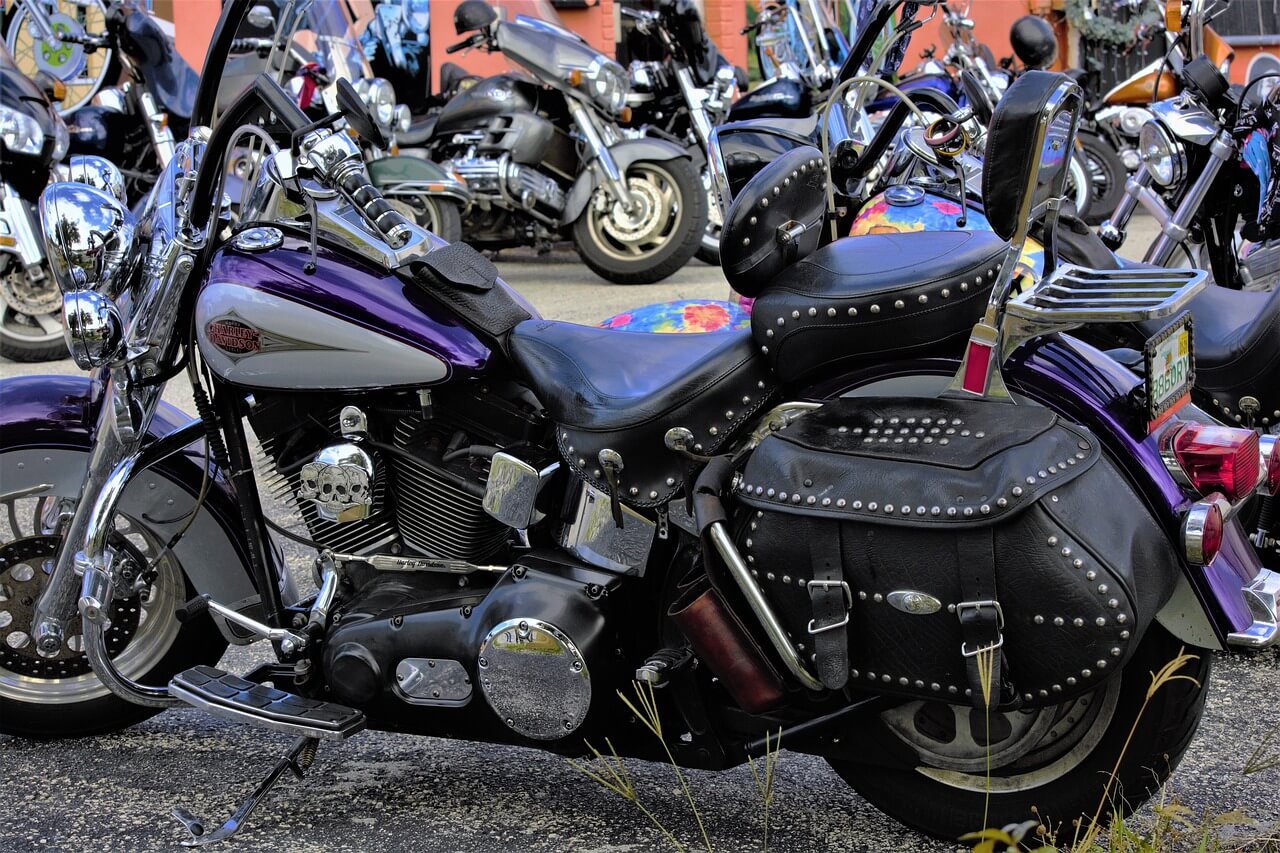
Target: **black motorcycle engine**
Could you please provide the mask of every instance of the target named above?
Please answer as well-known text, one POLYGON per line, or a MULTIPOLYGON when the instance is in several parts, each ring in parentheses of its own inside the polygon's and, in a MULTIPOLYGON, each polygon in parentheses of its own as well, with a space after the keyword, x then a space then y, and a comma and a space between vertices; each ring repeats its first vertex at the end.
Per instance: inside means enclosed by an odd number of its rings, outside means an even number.
POLYGON ((523 556, 486 591, 458 585, 458 576, 427 573, 361 571, 354 565, 348 576, 361 586, 339 609, 325 642, 322 666, 332 697, 362 709, 381 727, 480 739, 556 741, 579 732, 595 708, 610 700, 620 680, 614 654, 616 627, 609 618, 620 578, 551 554, 523 556))

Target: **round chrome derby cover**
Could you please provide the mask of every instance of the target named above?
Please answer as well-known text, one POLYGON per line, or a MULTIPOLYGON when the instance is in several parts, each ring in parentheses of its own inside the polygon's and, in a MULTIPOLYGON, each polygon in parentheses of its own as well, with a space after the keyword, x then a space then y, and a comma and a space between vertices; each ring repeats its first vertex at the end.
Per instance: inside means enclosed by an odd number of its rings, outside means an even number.
POLYGON ((478 662, 481 687, 489 704, 511 729, 526 737, 537 740, 554 740, 570 734, 584 722, 590 705, 591 685, 585 661, 572 640, 554 625, 532 618, 507 620, 495 626, 482 641, 478 662))

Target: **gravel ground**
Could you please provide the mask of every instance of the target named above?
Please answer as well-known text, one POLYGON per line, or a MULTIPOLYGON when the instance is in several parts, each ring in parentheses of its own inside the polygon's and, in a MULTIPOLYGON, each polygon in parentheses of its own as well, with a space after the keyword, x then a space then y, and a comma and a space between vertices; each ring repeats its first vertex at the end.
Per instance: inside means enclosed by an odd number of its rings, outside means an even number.
MULTIPOLYGON (((595 853, 671 849, 640 812, 574 771, 560 758, 531 750, 368 732, 339 745, 324 745, 306 781, 284 781, 239 839, 217 849, 252 851, 498 851, 595 853)), ((184 833, 167 815, 172 808, 183 805, 215 822, 225 818, 288 745, 289 737, 230 724, 192 709, 172 710, 119 734, 82 740, 39 743, 0 737, 0 850, 141 851, 176 849, 184 833)), ((1166 791, 1196 813, 1238 810, 1280 833, 1280 768, 1245 778, 1241 769, 1261 737, 1280 726, 1275 690, 1280 681, 1280 654, 1219 660, 1200 732, 1166 791)), ((787 752, 782 754, 768 846, 775 851, 946 850, 954 848, 910 832, 860 799, 819 759, 787 752)), ((724 296, 725 288, 717 270, 694 262, 663 284, 638 287, 606 286, 564 253, 541 259, 517 253, 498 259, 500 270, 547 316, 589 323, 637 304, 680 298, 724 296)), ((761 849, 760 802, 747 769, 688 775, 712 842, 719 852, 761 849)), ((644 803, 691 849, 698 849, 698 832, 668 766, 630 760, 629 767, 644 803)), ((0 361, 0 374, 76 372, 69 360, 31 367, 0 361)), ((229 651, 222 668, 241 672, 263 657, 264 647, 229 651)), ((191 411, 189 389, 175 381, 167 393, 172 402, 191 411)), ((299 575, 307 563, 299 551, 289 553, 299 575)))

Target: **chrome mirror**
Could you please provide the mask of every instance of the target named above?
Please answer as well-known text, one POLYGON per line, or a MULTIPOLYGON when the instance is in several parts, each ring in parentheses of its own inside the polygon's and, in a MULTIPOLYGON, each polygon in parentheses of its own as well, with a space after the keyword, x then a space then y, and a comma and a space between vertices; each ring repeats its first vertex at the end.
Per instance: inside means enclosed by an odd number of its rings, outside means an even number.
POLYGON ((262 4, 259 4, 252 7, 248 12, 245 19, 248 24, 256 29, 263 30, 273 30, 277 27, 274 15, 270 7, 262 4))
POLYGON ((114 195, 84 183, 58 182, 47 187, 40 197, 39 214, 49 263, 59 288, 64 293, 92 289, 109 291, 130 258, 136 227, 134 216, 114 195))
POLYGON ((108 192, 121 202, 126 201, 124 178, 119 168, 105 158, 92 155, 75 155, 70 158, 68 162, 57 167, 58 180, 81 183, 108 192))

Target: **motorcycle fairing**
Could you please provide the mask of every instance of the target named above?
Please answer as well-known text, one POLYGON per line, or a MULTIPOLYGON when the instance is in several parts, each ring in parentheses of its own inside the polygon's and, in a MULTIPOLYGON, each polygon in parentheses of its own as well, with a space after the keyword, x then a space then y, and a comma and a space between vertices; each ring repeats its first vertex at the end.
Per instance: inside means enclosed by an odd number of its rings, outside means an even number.
POLYGON ((486 125, 490 119, 496 116, 520 113, 536 113, 540 107, 545 107, 539 87, 523 75, 511 74, 501 74, 483 79, 451 98, 439 113, 431 132, 434 139, 450 134, 476 130, 486 125))
POLYGON ((199 75, 180 57, 172 41, 147 12, 139 8, 126 7, 122 45, 126 52, 138 62, 139 70, 161 109, 168 113, 176 133, 183 133, 190 120, 199 84, 199 75))
POLYGON ((424 185, 422 191, 428 194, 445 196, 455 199, 464 205, 470 201, 471 195, 466 186, 437 163, 415 156, 401 155, 381 158, 368 163, 366 168, 372 183, 386 196, 407 191, 406 185, 424 185))
MULTIPOLYGON (((18 376, 0 381, 0 434, 4 440, 0 453, 0 491, 9 492, 36 485, 49 484, 48 495, 78 496, 103 399, 101 385, 88 376, 18 376)), ((262 618, 259 595, 252 579, 249 556, 250 548, 243 532, 236 495, 226 475, 209 461, 209 487, 199 513, 184 536, 175 544, 174 551, 198 594, 206 594, 254 618, 262 618)), ((137 473, 122 497, 121 510, 141 519, 145 513, 151 528, 161 537, 173 536, 185 523, 184 513, 200 493, 204 477, 205 455, 203 444, 193 444, 182 453, 170 456, 152 468, 137 473)), ((186 424, 190 417, 162 401, 147 429, 152 441, 186 424)), ((269 572, 280 579, 283 599, 293 601, 298 596, 279 552, 268 552, 269 572)), ((216 619, 228 641, 243 644, 250 640, 216 619)))

